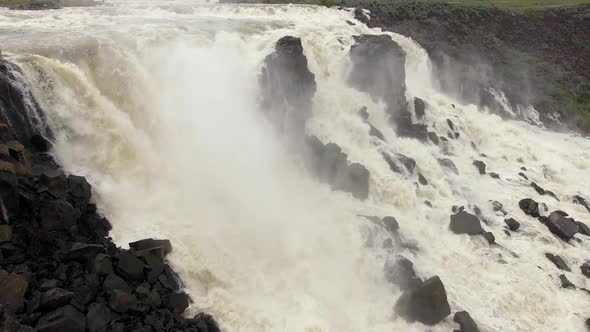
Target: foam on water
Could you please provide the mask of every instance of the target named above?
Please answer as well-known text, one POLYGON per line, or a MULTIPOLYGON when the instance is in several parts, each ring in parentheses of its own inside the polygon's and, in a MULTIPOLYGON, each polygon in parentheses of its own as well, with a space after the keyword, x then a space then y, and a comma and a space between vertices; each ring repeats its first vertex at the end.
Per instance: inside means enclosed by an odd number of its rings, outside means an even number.
MULTIPOLYGON (((578 286, 590 288, 590 282, 578 272, 590 247, 588 238, 568 245, 554 238, 543 225, 520 212, 517 201, 528 196, 571 214, 577 220, 590 220, 582 206, 572 204, 569 195, 589 196, 590 142, 582 137, 549 132, 522 122, 508 122, 443 95, 435 90, 426 52, 411 40, 395 33, 390 36, 406 50, 407 98, 417 96, 427 101, 426 119, 440 136, 447 136, 449 118, 462 134, 443 148, 397 136, 388 123, 383 105, 346 85, 352 36, 364 33, 383 33, 355 21, 350 12, 309 6, 211 5, 182 0, 150 1, 117 1, 102 7, 32 12, 0 11, 0 44, 22 66, 56 134, 55 153, 68 171, 89 176, 100 208, 114 225, 113 235, 120 245, 144 236, 171 238, 175 247, 170 259, 195 301, 190 312, 211 311, 227 331, 424 331, 424 325, 406 323, 391 312, 400 291, 383 280, 383 261, 393 254, 364 244, 369 225, 357 214, 397 216, 404 239, 418 242, 419 252, 398 251, 413 260, 420 277, 441 276, 453 311, 468 309, 484 331, 583 331, 583 320, 590 315, 585 292, 560 289, 555 267, 544 256, 545 251, 564 256, 574 271, 565 275, 578 286), (313 181, 294 156, 285 150, 257 106, 257 75, 262 59, 272 51, 275 42, 285 34, 301 37, 311 71, 315 73, 318 86, 308 130, 325 141, 338 143, 351 161, 363 164, 371 171, 370 198, 365 203, 313 181), (447 229, 452 205, 480 206, 500 247, 490 247, 482 238, 454 235, 447 229), (417 170, 429 180, 429 186, 416 186, 417 176, 393 174, 379 152, 385 148, 415 158, 417 170), (489 200, 501 201, 508 213, 522 223, 522 230, 507 237, 503 232, 503 217, 495 214, 489 200), (356 112, 367 105, 373 124, 384 133, 389 143, 376 143, 356 112), (559 202, 548 196, 540 196, 517 174, 524 165, 531 180, 558 194, 559 202), (500 173, 500 180, 480 175, 471 163, 483 153, 489 171, 500 173), (436 160, 450 157, 461 175, 448 174, 436 160)), ((455 327, 451 317, 430 330, 447 331, 455 327)))

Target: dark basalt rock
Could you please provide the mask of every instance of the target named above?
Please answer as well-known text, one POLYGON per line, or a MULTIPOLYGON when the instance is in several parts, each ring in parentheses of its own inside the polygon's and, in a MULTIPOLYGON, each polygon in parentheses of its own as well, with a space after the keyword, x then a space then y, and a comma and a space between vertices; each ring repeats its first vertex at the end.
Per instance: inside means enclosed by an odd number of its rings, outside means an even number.
POLYGON ((340 147, 332 142, 325 145, 315 137, 308 137, 307 144, 309 151, 309 167, 321 181, 330 184, 333 190, 339 190, 351 193, 355 198, 363 200, 368 198, 370 173, 363 165, 356 163, 349 164, 347 155, 343 153, 340 147))
POLYGON ((523 199, 519 202, 519 206, 524 213, 528 215, 536 218, 540 217, 539 210, 539 204, 533 200, 529 198, 525 198, 527 199, 523 199))
POLYGON ((144 266, 143 262, 130 252, 126 250, 119 250, 119 260, 117 264, 117 271, 123 276, 131 280, 140 280, 144 279, 144 266))
POLYGON ((104 251, 104 247, 102 245, 96 244, 78 243, 74 243, 68 253, 67 256, 69 259, 78 260, 85 262, 88 260, 93 258, 100 253, 104 251))
POLYGON ((403 318, 411 322, 417 321, 423 324, 430 325, 434 325, 438 323, 448 316, 451 312, 447 298, 446 291, 442 282, 437 275, 425 281, 418 287, 404 292, 398 300, 395 306, 395 311, 403 318))
POLYGON ((583 197, 579 195, 575 195, 573 198, 572 202, 576 204, 582 205, 584 207, 590 212, 590 205, 587 200, 583 197))
POLYGON ((495 237, 493 233, 491 232, 483 232, 481 235, 487 240, 490 245, 493 244, 495 244, 495 237))
POLYGON ((476 323, 472 318, 469 313, 465 311, 463 311, 455 313, 453 320, 459 324, 460 328, 459 332, 479 332, 479 329, 476 323))
POLYGON ((268 110, 269 116, 279 131, 293 134, 295 138, 304 139, 305 124, 310 115, 311 109, 311 100, 315 93, 316 89, 315 75, 310 72, 307 61, 300 38, 285 36, 277 42, 274 52, 265 58, 263 67, 259 79, 259 83, 261 88, 263 109, 268 110))
POLYGON ((510 230, 514 232, 518 230, 520 227, 520 223, 514 219, 512 218, 508 218, 510 219, 505 219, 504 221, 510 230))
POLYGON ((456 234, 465 234, 472 235, 483 234, 484 230, 478 217, 469 213, 464 211, 460 211, 450 217, 450 229, 456 234))
POLYGON ((41 295, 40 304, 40 309, 48 311, 54 310, 69 303, 72 298, 74 297, 74 293, 65 290, 60 288, 55 288, 45 292, 41 295))
POLYGON ((417 97, 415 97, 414 100, 414 107, 415 113, 417 118, 421 120, 424 118, 425 114, 425 102, 421 99, 417 97))
POLYGON ((7 272, 3 270, 0 270, 0 304, 4 309, 6 311, 12 313, 20 309, 24 304, 24 296, 29 286, 29 282, 24 278, 17 274, 7 272))
POLYGON ((178 314, 182 313, 189 305, 189 297, 185 293, 175 292, 171 294, 170 294, 167 299, 167 306, 174 312, 178 314))
POLYGON ((560 256, 551 254, 552 253, 546 253, 545 256, 557 267, 562 270, 566 271, 571 272, 571 270, 567 264, 565 262, 560 256))
POLYGON ((0 243, 6 242, 10 242, 12 240, 13 234, 13 230, 12 226, 8 225, 0 225, 0 243))
POLYGON ((89 308, 86 318, 87 324, 87 328, 89 332, 96 332, 100 331, 108 326, 113 319, 112 313, 108 306, 103 303, 93 303, 89 308))
POLYGON ((428 182, 426 178, 420 173, 418 175, 419 183, 422 185, 428 185, 428 182))
POLYGON ((59 331, 64 332, 84 332, 86 329, 86 320, 83 314, 71 305, 67 305, 46 314, 40 318, 36 326, 35 330, 39 332, 55 332, 59 331))
POLYGON ((444 158, 446 159, 438 159, 438 162, 442 167, 447 169, 451 171, 457 175, 459 175, 459 172, 456 166, 452 160, 448 159, 444 158))
POLYGON ((473 163, 473 164, 478 170, 481 175, 487 174, 486 173, 486 164, 484 162, 477 160, 476 159, 473 163))
MULTIPOLYGON (((30 331, 51 332, 85 331, 88 323, 88 331, 137 331, 150 326, 143 323, 152 312, 157 312, 165 331, 220 331, 210 315, 200 314, 191 319, 181 316, 184 305, 176 305, 171 309, 164 305, 162 299, 188 298, 186 294, 180 292, 180 280, 163 258, 171 249, 170 241, 148 239, 132 243, 132 250, 118 249, 108 236, 111 226, 107 219, 98 214, 96 205, 91 204, 91 187, 85 178, 72 175, 67 177, 44 147, 18 124, 11 127, 0 123, 0 195, 3 199, 0 220, 0 331, 26 332, 30 331), (139 302, 132 291, 144 283, 147 278, 147 293, 139 302), (13 139, 23 137, 21 141, 29 143, 33 151, 13 139), (119 313, 111 315, 108 306, 112 306, 119 313)), ((6 117, 7 108, 18 104, 18 94, 13 94, 10 101, 4 92, 15 87, 0 84, 0 118, 6 117)), ((6 83, 2 66, 7 62, 0 58, 0 83, 6 83)), ((28 110, 17 111, 25 120, 28 110)), ((33 134, 51 138, 47 134, 39 132, 33 134)), ((17 87, 26 90, 25 81, 17 87)), ((30 128, 43 128, 43 124, 30 128)))
POLYGON ((439 139, 436 133, 432 132, 428 132, 427 135, 429 140, 436 145, 440 144, 439 143, 439 139))
POLYGON ((350 50, 350 57, 352 64, 352 69, 348 81, 351 86, 360 91, 367 92, 374 100, 383 100, 387 106, 387 112, 393 117, 397 116, 402 110, 407 111, 406 107, 405 90, 405 51, 387 35, 362 35, 355 37, 355 43, 350 50))
POLYGON ((590 261, 586 261, 581 267, 580 265, 580 269, 583 275, 589 278, 590 278, 590 261))
POLYGON ((565 241, 568 241, 578 232, 579 228, 578 224, 572 219, 564 216, 559 213, 552 212, 548 218, 544 218, 544 223, 549 229, 553 233, 565 241))
POLYGON ((163 240, 153 239, 149 238, 151 239, 146 239, 134 242, 129 243, 130 248, 133 248, 136 252, 147 251, 151 251, 161 249, 163 250, 163 254, 165 255, 169 254, 172 250, 171 244, 169 240, 163 240))
POLYGON ((561 283, 561 287, 563 288, 570 289, 576 289, 576 286, 568 280, 566 276, 563 274, 562 273, 559 277, 561 283))
POLYGON ((577 223, 579 227, 579 233, 588 236, 590 236, 590 229, 585 223, 578 221, 577 222, 577 223))
POLYGON ((548 195, 556 199, 557 200, 559 200, 555 194, 553 192, 546 190, 542 188, 534 182, 531 182, 531 185, 539 195, 548 195))
POLYGON ((405 257, 399 256, 392 260, 387 260, 384 267, 386 279, 390 282, 400 287, 401 290, 405 290, 414 289, 418 287, 421 283, 421 279, 417 277, 416 273, 414 270, 413 263, 405 257))
POLYGON ((489 176, 495 179, 500 179, 500 175, 499 174, 494 172, 491 172, 490 171, 489 176))
POLYGON ((412 174, 416 164, 415 160, 406 156, 402 154, 398 153, 391 154, 386 152, 382 152, 382 156, 393 172, 401 174, 412 174))
POLYGON ((69 202, 62 200, 44 200, 40 202, 39 217, 41 224, 46 231, 61 231, 69 229, 76 224, 76 220, 80 217, 80 212, 72 206, 69 202))
POLYGON ((399 224, 395 217, 387 216, 381 219, 381 223, 382 223, 384 228, 391 233, 396 233, 399 229, 399 224))

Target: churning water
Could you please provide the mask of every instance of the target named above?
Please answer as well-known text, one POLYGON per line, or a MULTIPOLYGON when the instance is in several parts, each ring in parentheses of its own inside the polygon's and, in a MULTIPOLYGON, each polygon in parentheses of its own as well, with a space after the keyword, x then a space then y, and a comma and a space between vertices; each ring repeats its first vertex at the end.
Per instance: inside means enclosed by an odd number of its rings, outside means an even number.
MULTIPOLYGON (((354 20, 352 12, 309 6, 204 4, 183 0, 158 1, 128 0, 91 8, 71 8, 55 11, 0 11, 0 42, 6 55, 21 66, 56 136, 55 154, 67 171, 89 177, 100 209, 114 224, 113 236, 120 245, 142 237, 171 238, 175 249, 170 259, 194 301, 190 310, 211 312, 226 331, 425 331, 425 325, 406 323, 391 310, 401 291, 384 279, 383 266, 385 259, 399 253, 413 260, 420 277, 441 276, 453 311, 468 310, 484 331, 583 331, 583 320, 590 316, 587 293, 560 288, 557 269, 543 256, 546 251, 563 256, 574 269, 566 277, 578 286, 590 288, 590 282, 576 268, 588 258, 589 238, 568 245, 553 237, 543 225, 520 212, 517 201, 528 196, 553 208, 565 210, 577 220, 590 221, 587 210, 571 203, 571 195, 590 196, 590 140, 574 135, 553 133, 522 122, 506 122, 471 105, 464 105, 436 91, 425 50, 402 35, 390 34, 406 51, 407 98, 417 96, 427 101, 426 118, 439 135, 446 136, 449 118, 462 135, 441 147, 398 136, 388 124, 384 106, 345 84, 350 65, 348 54, 354 35, 383 33, 354 20), (299 36, 318 85, 307 130, 325 142, 337 142, 352 162, 362 163, 371 171, 370 196, 364 203, 312 180, 297 156, 285 150, 272 127, 258 109, 258 74, 263 58, 273 51, 276 40, 286 35, 299 36), (500 246, 489 246, 483 238, 452 234, 447 228, 452 205, 480 206, 500 246), (386 236, 357 215, 395 216, 399 221, 403 238, 420 248, 415 253, 403 248, 394 253, 381 249, 380 240, 386 236), (387 148, 416 159, 417 169, 430 183, 426 186, 417 185, 417 176, 392 173, 379 151, 387 148), (500 201, 510 216, 522 222, 522 230, 507 237, 503 232, 503 217, 492 211, 491 200, 500 201), (385 134, 388 143, 376 142, 356 111, 367 105, 373 124, 385 134), (560 203, 549 196, 538 196, 525 180, 517 175, 523 165, 529 178, 558 196, 560 203), (489 170, 500 174, 501 180, 480 175, 471 162, 483 153, 489 170), (461 175, 445 171, 436 160, 450 157, 455 163, 461 175), (376 246, 366 246, 366 235, 376 232, 376 246)), ((455 327, 451 316, 430 331, 448 331, 455 327)))

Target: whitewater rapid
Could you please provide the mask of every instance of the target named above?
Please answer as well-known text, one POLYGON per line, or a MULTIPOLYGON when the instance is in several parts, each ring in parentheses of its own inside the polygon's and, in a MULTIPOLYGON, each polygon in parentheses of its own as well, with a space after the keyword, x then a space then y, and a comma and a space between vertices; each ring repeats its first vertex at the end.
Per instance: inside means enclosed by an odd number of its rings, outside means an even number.
POLYGON ((345 84, 350 67, 348 54, 354 35, 382 33, 355 20, 352 12, 311 6, 206 4, 184 0, 158 1, 127 0, 90 8, 68 8, 57 11, 0 11, 0 43, 6 56, 21 66, 55 134, 55 154, 67 171, 89 177, 100 209, 115 225, 111 234, 119 245, 144 237, 170 238, 175 249, 169 258, 193 299, 189 315, 203 310, 212 313, 226 331, 448 331, 455 327, 451 316, 434 328, 408 323, 391 311, 400 291, 384 279, 383 261, 399 253, 411 259, 421 277, 441 276, 453 311, 468 310, 484 331, 583 331, 583 320, 590 316, 587 293, 560 288, 557 269, 543 256, 546 251, 566 257, 573 272, 564 272, 575 285, 590 288, 590 282, 576 268, 588 258, 589 238, 568 245, 554 238, 541 223, 522 214, 517 201, 529 196, 588 224, 589 214, 581 205, 572 205, 570 195, 590 196, 590 140, 575 135, 550 132, 523 122, 507 122, 472 105, 464 105, 437 91, 426 52, 412 40, 394 33, 390 36, 406 50, 407 100, 417 96, 427 101, 426 119, 442 137, 446 135, 450 118, 462 135, 444 148, 397 136, 389 124, 383 106, 345 84), (276 40, 286 35, 299 36, 318 85, 307 130, 325 142, 338 143, 351 161, 365 165, 371 173, 370 196, 364 203, 312 180, 295 155, 285 150, 269 122, 259 110, 257 77, 263 58, 273 51, 276 40), (500 247, 490 246, 482 238, 457 235, 447 230, 452 205, 479 206, 491 224, 483 227, 493 232, 500 247), (396 216, 404 239, 420 248, 415 253, 406 249, 393 253, 376 246, 366 246, 366 234, 377 233, 376 244, 386 236, 357 215, 396 216), (379 150, 390 149, 416 159, 417 170, 429 180, 429 186, 417 186, 417 177, 392 173, 379 150), (503 217, 493 212, 490 200, 500 201, 509 215, 522 222, 521 231, 508 236, 503 233, 503 217), (376 142, 356 111, 367 105, 373 125, 382 131, 389 143, 376 142), (559 200, 539 195, 517 174, 524 165, 530 179, 559 196, 559 200), (471 163, 485 153, 488 170, 501 174, 500 180, 480 175, 471 163), (437 163, 438 158, 452 158, 461 175, 450 174, 437 163))

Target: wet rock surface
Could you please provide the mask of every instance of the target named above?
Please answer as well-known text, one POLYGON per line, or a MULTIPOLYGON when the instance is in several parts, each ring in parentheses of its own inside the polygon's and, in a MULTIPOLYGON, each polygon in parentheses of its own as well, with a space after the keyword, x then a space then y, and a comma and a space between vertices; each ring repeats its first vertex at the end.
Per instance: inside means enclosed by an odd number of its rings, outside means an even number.
POLYGON ((307 146, 309 150, 308 158, 310 169, 315 173, 319 180, 329 184, 335 190, 339 190, 351 193, 355 198, 363 200, 368 198, 370 173, 363 165, 356 163, 350 163, 347 156, 336 143, 323 144, 317 137, 311 136, 307 140, 307 146))
POLYGON ((274 52, 265 58, 259 79, 262 95, 262 105, 267 112, 278 130, 290 134, 299 139, 303 139, 305 124, 310 115, 311 109, 311 99, 315 93, 316 89, 315 75, 308 68, 307 59, 303 52, 303 48, 300 37, 285 36, 276 43, 274 52))
POLYGON ((479 332, 479 329, 476 323, 467 311, 462 311, 460 312, 455 313, 453 320, 459 324, 461 328, 457 331, 459 332, 479 332))
POLYGON ((97 213, 96 205, 91 203, 91 187, 85 178, 66 174, 53 162, 47 162, 47 158, 34 158, 40 153, 23 146, 14 159, 4 158, 0 172, 1 194, 8 218, 1 218, 0 226, 0 322, 6 331, 72 332, 97 331, 144 331, 165 330, 211 332, 220 331, 210 315, 200 314, 191 319, 182 316, 190 301, 188 295, 182 292, 180 281, 164 258, 173 248, 168 240, 147 239, 130 243, 130 250, 117 248, 108 236, 110 222, 97 213), (17 173, 11 170, 17 169, 40 169, 39 174, 28 171, 17 173))
POLYGON ((396 312, 405 319, 411 322, 417 321, 427 325, 435 325, 448 316, 451 312, 447 297, 445 288, 439 277, 435 276, 425 281, 417 287, 413 289, 405 291, 398 300, 395 306, 396 312))

